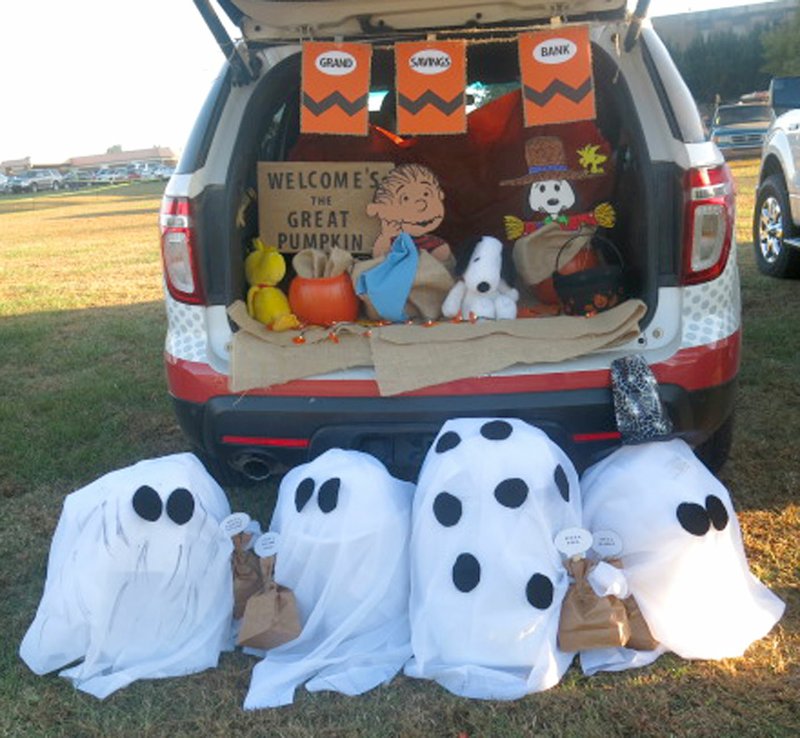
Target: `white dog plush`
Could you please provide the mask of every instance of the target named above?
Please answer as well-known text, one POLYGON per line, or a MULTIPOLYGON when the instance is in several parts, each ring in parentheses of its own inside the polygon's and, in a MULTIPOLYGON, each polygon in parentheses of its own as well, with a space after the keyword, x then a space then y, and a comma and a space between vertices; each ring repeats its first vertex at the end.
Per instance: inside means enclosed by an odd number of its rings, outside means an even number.
POLYGON ((484 235, 476 245, 462 279, 455 284, 448 294, 442 306, 442 312, 445 317, 452 318, 457 316, 494 319, 515 319, 517 314, 518 291, 507 284, 501 277, 502 255, 503 244, 495 238, 484 235))

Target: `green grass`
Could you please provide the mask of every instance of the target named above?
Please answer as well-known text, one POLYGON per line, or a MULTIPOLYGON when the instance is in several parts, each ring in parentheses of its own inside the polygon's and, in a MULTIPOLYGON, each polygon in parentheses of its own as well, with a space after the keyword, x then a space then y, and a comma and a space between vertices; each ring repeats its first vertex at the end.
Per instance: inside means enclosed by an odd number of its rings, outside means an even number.
MULTIPOLYGON (((100 702, 75 690, 57 676, 35 677, 15 653, 42 594, 49 545, 64 495, 104 473, 140 459, 186 449, 166 396, 161 355, 164 329, 156 219, 161 187, 141 184, 88 192, 0 199, 0 429, 0 625, 0 736, 375 736, 649 736, 794 736, 800 723, 800 596, 798 589, 800 522, 797 440, 800 436, 800 283, 770 280, 757 273, 749 240, 756 163, 736 162, 733 167, 739 190, 739 234, 745 323, 738 417, 732 457, 722 476, 735 498, 752 567, 789 604, 786 616, 771 635, 753 645, 744 658, 719 662, 688 662, 668 655, 646 670, 584 678, 574 665, 555 689, 510 703, 471 701, 453 697, 434 684, 402 678, 359 698, 299 692, 295 706, 246 714, 241 708, 254 660, 239 653, 224 654, 219 669, 179 679, 139 682, 100 702)), ((275 486, 264 485, 247 490, 228 489, 235 509, 246 509, 264 522, 275 486)))

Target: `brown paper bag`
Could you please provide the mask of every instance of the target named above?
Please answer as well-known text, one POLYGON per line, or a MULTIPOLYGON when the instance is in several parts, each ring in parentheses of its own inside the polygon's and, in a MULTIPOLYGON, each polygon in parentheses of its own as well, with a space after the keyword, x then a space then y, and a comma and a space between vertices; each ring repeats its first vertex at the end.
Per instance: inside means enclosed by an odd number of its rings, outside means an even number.
POLYGON ((595 564, 587 559, 569 560, 567 567, 574 580, 567 592, 561 610, 558 634, 558 643, 561 650, 570 652, 625 646, 630 637, 630 628, 624 603, 615 596, 598 597, 594 592, 586 577, 595 564))
POLYGON ((293 257, 292 264, 297 276, 309 279, 336 277, 352 268, 354 259, 350 253, 334 246, 329 253, 314 249, 306 249, 299 252, 293 257))
POLYGON ((295 598, 291 590, 276 583, 273 578, 274 556, 260 560, 261 573, 264 584, 263 589, 250 597, 247 601, 237 640, 237 645, 264 650, 270 649, 292 640, 298 636, 302 630, 295 598))
POLYGON ((246 603, 251 596, 263 588, 263 578, 259 559, 252 550, 245 550, 252 537, 250 534, 242 532, 232 537, 234 548, 232 559, 234 602, 233 617, 238 620, 243 617, 246 603))
POLYGON ((641 651, 651 651, 658 647, 659 643, 652 635, 648 626, 634 597, 631 596, 622 601, 627 613, 630 629, 630 637, 625 645, 628 648, 641 651))
POLYGON ((562 267, 570 262, 590 241, 595 232, 592 226, 582 226, 580 231, 565 231, 556 223, 549 223, 532 233, 521 237, 515 241, 512 252, 512 257, 520 287, 532 287, 551 277, 557 266, 562 267))
MULTIPOLYGON (((426 251, 421 250, 414 280, 405 305, 405 313, 410 319, 437 320, 441 317, 441 306, 456 281, 445 265, 426 251)), ((364 272, 382 263, 384 256, 355 263, 352 273, 353 285, 357 285, 359 276, 364 272)), ((382 319, 366 295, 358 295, 364 303, 367 316, 372 320, 378 321, 382 319)))

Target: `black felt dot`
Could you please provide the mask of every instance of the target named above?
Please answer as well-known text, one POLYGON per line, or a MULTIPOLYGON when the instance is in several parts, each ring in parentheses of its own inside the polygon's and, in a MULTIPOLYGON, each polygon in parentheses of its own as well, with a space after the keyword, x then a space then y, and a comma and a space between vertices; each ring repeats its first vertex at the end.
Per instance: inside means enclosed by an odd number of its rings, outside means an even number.
POLYGON ((721 531, 727 526, 729 519, 728 513, 722 501, 716 495, 709 495, 706 499, 706 509, 712 525, 716 530, 721 531))
POLYGON ((132 500, 132 504, 135 512, 146 521, 153 522, 159 518, 162 512, 163 506, 161 499, 157 492, 152 488, 144 484, 135 492, 132 500))
POLYGON ((512 509, 520 507, 526 500, 529 490, 528 486, 522 479, 516 478, 509 478, 499 483, 495 489, 494 496, 501 505, 512 509))
POLYGON ((452 527, 458 523, 462 514, 462 504, 460 500, 452 494, 445 492, 441 492, 436 497, 433 504, 433 511, 437 521, 444 527, 452 527))
POLYGON ((456 588, 463 593, 467 593, 476 588, 480 580, 481 569, 477 558, 471 554, 465 553, 461 553, 457 558, 452 571, 453 582, 456 588))
POLYGON ((301 512, 311 497, 314 491, 315 483, 312 478, 306 478, 301 481, 296 490, 295 495, 295 505, 298 512, 301 512))
POLYGON ((537 573, 531 577, 526 586, 526 597, 529 603, 534 607, 541 610, 549 608, 552 603, 554 590, 552 582, 547 576, 537 573))
POLYGON ((570 492, 568 478, 563 468, 559 463, 554 472, 554 479, 560 494, 565 502, 569 502, 570 492))
POLYGON ((448 431, 439 438, 435 446, 435 451, 438 453, 442 453, 451 450, 459 445, 461 441, 460 435, 453 431, 448 431))
POLYGON ((193 496, 190 491, 184 488, 177 488, 169 496, 167 500, 166 507, 167 514, 170 519, 178 525, 182 525, 188 522, 191 518, 193 514, 195 506, 195 501, 193 496))
POLYGON ((318 496, 318 504, 323 513, 329 513, 335 509, 337 505, 341 480, 338 478, 330 478, 321 485, 318 496))
POLYGON ((485 423, 481 428, 480 432, 482 436, 489 440, 504 440, 510 436, 513 429, 510 423, 502 420, 496 420, 485 423))
POLYGON ((678 507, 676 512, 679 523, 688 533, 698 536, 703 536, 708 532, 710 525, 709 515, 705 508, 698 504, 692 503, 681 503, 678 507))

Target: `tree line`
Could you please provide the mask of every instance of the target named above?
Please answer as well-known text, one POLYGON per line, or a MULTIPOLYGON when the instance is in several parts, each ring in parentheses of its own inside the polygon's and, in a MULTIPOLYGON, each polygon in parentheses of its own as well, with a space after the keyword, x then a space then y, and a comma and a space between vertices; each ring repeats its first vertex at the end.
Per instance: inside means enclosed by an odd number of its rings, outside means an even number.
POLYGON ((695 38, 685 49, 669 48, 675 62, 696 100, 702 103, 713 103, 718 96, 723 101, 737 100, 742 94, 767 89, 772 76, 800 75, 800 1, 790 21, 770 26, 762 25, 746 36, 738 35, 731 31, 715 32, 695 38))

